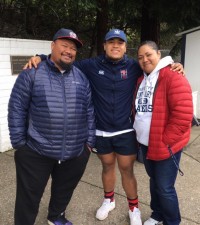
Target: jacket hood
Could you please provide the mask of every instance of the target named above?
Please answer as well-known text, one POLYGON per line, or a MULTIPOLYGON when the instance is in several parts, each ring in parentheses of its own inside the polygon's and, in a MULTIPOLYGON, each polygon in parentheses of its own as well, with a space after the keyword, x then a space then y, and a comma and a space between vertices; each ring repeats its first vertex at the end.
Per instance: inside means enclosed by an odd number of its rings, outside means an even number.
MULTIPOLYGON (((174 62, 172 58, 170 57, 172 56, 167 56, 161 59, 160 60, 155 68, 148 76, 152 76, 151 75, 156 73, 157 72, 161 69, 173 63, 174 62)), ((144 74, 146 75, 145 71, 144 74)))

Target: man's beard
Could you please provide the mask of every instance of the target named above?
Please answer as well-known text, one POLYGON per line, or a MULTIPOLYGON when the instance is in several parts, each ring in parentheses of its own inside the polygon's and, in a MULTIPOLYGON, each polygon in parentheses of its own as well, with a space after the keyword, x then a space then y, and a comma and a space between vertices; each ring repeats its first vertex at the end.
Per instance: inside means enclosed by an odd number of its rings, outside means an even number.
POLYGON ((66 63, 61 60, 59 61, 59 65, 62 69, 63 70, 67 71, 71 70, 72 64, 73 63, 66 63))

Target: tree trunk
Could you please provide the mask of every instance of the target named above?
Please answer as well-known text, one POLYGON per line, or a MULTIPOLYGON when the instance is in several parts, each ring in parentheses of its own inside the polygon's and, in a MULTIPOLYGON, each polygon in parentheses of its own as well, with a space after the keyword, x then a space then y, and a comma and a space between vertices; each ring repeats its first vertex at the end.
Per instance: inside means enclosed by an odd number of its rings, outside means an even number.
POLYGON ((98 0, 97 7, 97 18, 96 22, 97 32, 97 53, 98 55, 102 53, 103 53, 103 45, 104 37, 106 33, 108 30, 107 23, 108 25, 108 0, 98 0))
POLYGON ((160 42, 160 30, 159 15, 158 10, 152 10, 151 6, 152 4, 148 1, 150 0, 143 0, 142 14, 141 31, 141 42, 146 40, 150 40, 155 41, 159 46, 160 42))

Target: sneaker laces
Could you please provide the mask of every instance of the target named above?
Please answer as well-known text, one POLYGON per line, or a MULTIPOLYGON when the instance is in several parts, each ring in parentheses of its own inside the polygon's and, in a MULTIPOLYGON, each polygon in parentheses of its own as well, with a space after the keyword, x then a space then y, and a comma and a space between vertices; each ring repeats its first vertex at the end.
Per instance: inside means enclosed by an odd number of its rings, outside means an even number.
POLYGON ((110 199, 105 199, 103 202, 101 207, 104 208, 105 208, 109 207, 112 202, 111 203, 110 199))
POLYGON ((133 211, 129 210, 129 214, 131 222, 131 224, 133 224, 142 225, 141 214, 140 210, 138 208, 134 208, 134 210, 133 211))

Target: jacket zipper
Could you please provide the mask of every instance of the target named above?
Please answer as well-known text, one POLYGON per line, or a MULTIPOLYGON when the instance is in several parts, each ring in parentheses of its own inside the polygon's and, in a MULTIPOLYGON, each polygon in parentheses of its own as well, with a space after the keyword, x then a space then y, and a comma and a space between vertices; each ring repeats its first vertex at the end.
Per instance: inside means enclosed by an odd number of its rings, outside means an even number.
POLYGON ((67 107, 65 93, 64 75, 62 75, 61 80, 62 91, 63 99, 63 104, 64 116, 64 120, 63 135, 63 140, 61 152, 61 160, 58 161, 59 164, 61 164, 61 163, 64 158, 65 147, 66 139, 65 140, 66 134, 67 118, 67 107))

